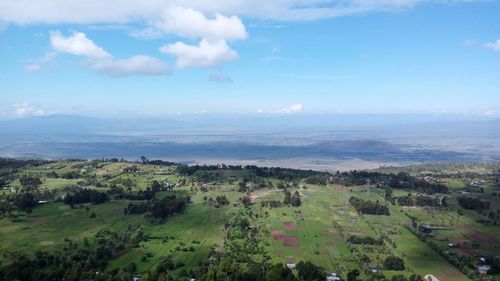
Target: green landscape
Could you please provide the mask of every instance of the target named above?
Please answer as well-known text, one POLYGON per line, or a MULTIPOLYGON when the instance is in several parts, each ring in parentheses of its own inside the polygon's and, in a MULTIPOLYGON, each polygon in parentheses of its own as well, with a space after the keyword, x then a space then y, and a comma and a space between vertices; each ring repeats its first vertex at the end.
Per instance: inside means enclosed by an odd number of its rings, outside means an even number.
POLYGON ((456 280, 500 280, 500 164, 449 165, 443 164, 380 168, 375 170, 331 172, 250 166, 190 166, 143 158, 135 162, 116 159, 54 161, 1 159, 0 164, 0 280, 368 280, 456 280))

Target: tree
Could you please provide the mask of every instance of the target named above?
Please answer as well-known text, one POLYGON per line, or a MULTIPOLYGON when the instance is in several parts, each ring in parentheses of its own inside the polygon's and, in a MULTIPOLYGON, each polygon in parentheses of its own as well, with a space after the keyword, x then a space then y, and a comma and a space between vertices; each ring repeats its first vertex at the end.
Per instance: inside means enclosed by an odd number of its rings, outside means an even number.
POLYGON ((39 177, 38 176, 28 175, 25 174, 20 177, 20 182, 23 188, 34 189, 32 188, 37 188, 41 183, 41 181, 39 177))
POLYGON ((17 209, 30 213, 32 212, 32 209, 36 207, 37 203, 33 194, 26 192, 25 192, 15 198, 14 203, 17 209))
POLYGON ((125 270, 130 273, 134 273, 137 269, 137 265, 133 262, 132 262, 128 264, 125 270))
POLYGON ((303 281, 320 281, 324 280, 326 275, 323 269, 319 267, 308 261, 304 262, 300 261, 296 266, 296 268, 298 272, 299 279, 303 281))
POLYGON ((289 191, 286 189, 284 189, 285 198, 284 199, 283 204, 288 205, 291 203, 291 195, 290 191, 289 191))
POLYGON ((0 201, 0 215, 8 214, 12 212, 15 208, 15 207, 11 202, 5 201, 0 201))
POLYGON ((272 266, 269 271, 267 275, 267 280, 270 281, 296 281, 297 279, 293 274, 291 270, 281 264, 277 263, 272 266))
POLYGON ((290 202, 292 206, 297 207, 301 205, 301 201, 299 192, 297 191, 296 190, 294 194, 291 198, 291 202, 290 202))
POLYGON ((385 259, 384 264, 385 269, 390 270, 404 270, 405 268, 404 262, 401 258, 394 256, 390 256, 385 259))
POLYGON ((156 180, 153 180, 152 184, 151 182, 151 187, 152 191, 156 192, 160 191, 162 187, 160 183, 156 180))
POLYGON ((359 270, 357 269, 353 269, 355 270, 351 270, 347 275, 347 281, 357 281, 360 274, 359 270))

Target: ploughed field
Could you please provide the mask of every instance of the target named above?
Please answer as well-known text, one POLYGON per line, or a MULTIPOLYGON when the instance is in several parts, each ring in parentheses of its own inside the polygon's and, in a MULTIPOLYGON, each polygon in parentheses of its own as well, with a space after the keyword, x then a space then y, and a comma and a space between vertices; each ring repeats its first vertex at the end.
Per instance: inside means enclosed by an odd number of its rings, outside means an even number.
MULTIPOLYGON (((476 165, 470 172, 452 173, 452 166, 443 174, 412 169, 409 174, 396 176, 399 168, 362 174, 351 172, 333 174, 285 169, 266 169, 254 167, 224 166, 188 167, 166 162, 155 162, 145 159, 135 163, 113 160, 10 163, 4 162, 1 171, 0 242, 0 277, 20 255, 39 260, 41 253, 59 253, 63 255, 80 255, 86 249, 93 249, 86 262, 72 261, 90 270, 140 277, 153 276, 162 272, 174 278, 206 278, 214 266, 221 268, 222 255, 244 268, 250 263, 288 264, 291 268, 303 261, 309 261, 323 270, 325 276, 336 272, 344 281, 355 268, 360 272, 357 280, 386 280, 431 274, 442 280, 499 280, 498 259, 500 252, 500 206, 499 167, 489 167, 479 172, 476 165), (490 272, 479 274, 478 268, 488 266, 490 272)), ((295 268, 291 270, 294 275, 300 275, 295 268)))

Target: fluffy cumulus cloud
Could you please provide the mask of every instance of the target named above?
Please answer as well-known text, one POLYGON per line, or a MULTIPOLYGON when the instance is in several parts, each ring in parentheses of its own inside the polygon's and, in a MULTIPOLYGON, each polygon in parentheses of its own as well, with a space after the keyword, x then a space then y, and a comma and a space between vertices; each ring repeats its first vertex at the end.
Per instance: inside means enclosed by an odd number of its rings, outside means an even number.
POLYGON ((160 51, 163 53, 172 55, 176 57, 176 65, 178 68, 201 67, 213 67, 223 63, 231 62, 238 59, 238 54, 228 46, 226 42, 223 40, 212 42, 206 39, 202 39, 198 45, 189 45, 182 42, 178 42, 160 47, 160 51))
POLYGON ((87 64, 90 68, 102 73, 117 77, 133 75, 160 75, 169 73, 169 69, 166 63, 159 59, 144 55, 138 55, 124 59, 116 59, 101 47, 97 45, 83 33, 79 32, 75 32, 71 35, 66 37, 57 31, 51 33, 51 43, 52 47, 56 52, 65 53, 88 58, 87 64))
MULTIPOLYGON (((167 34, 173 34, 180 37, 199 40, 198 44, 190 45, 180 41, 160 48, 165 53, 175 56, 179 68, 195 67, 211 67, 234 61, 238 58, 237 52, 228 46, 228 42, 235 40, 243 40, 248 37, 242 17, 268 21, 297 21, 322 19, 376 11, 388 11, 409 7, 426 2, 467 2, 480 0, 322 0, 288 0, 272 1, 250 0, 150 0, 146 1, 126 0, 93 0, 79 1, 57 0, 0 0, 0 22, 19 25, 40 24, 116 24, 120 25, 135 24, 145 25, 143 29, 130 31, 132 36, 144 38, 158 38, 167 34)), ((132 58, 116 62, 109 53, 92 42, 84 33, 76 32, 66 37, 57 32, 51 34, 51 41, 54 49, 60 52, 87 57, 93 59, 107 59, 109 69, 109 59, 113 59, 113 66, 121 65, 126 61, 134 61, 132 58)), ((36 70, 36 65, 25 70, 36 70)), ((139 74, 149 72, 139 71, 139 74)))
POLYGON ((258 109, 257 112, 258 113, 278 114, 289 114, 298 113, 302 111, 303 111, 304 107, 303 105, 299 103, 300 104, 294 104, 287 107, 276 109, 268 111, 262 109, 258 109))
POLYGON ((171 7, 163 13, 161 20, 157 21, 155 25, 158 29, 164 32, 176 34, 183 37, 194 38, 204 38, 210 40, 232 40, 245 39, 247 35, 245 27, 240 19, 236 16, 228 17, 218 13, 216 13, 214 18, 212 19, 207 18, 202 12, 190 8, 180 7, 171 7))
POLYGON ((500 52, 500 39, 499 39, 492 43, 489 43, 485 44, 485 47, 492 49, 497 52, 500 52))
POLYGON ((190 45, 180 41, 160 47, 160 52, 176 57, 176 66, 179 68, 204 67, 202 68, 212 67, 237 60, 239 56, 236 51, 230 48, 227 42, 234 40, 241 40, 247 38, 247 33, 245 27, 240 19, 236 16, 225 16, 216 12, 213 18, 208 18, 201 12, 191 8, 179 7, 170 7, 163 12, 162 19, 156 22, 155 27, 162 32, 192 39, 200 39, 199 45, 190 45))
POLYGON ((68 53, 74 55, 85 56, 91 58, 100 59, 105 58, 109 58, 112 56, 102 48, 98 46, 83 33, 79 32, 73 32, 73 34, 67 37, 63 36, 59 31, 54 31, 56 32, 51 32, 50 37, 52 48, 56 51, 63 53, 68 53))
POLYGON ((26 102, 20 104, 16 104, 13 106, 14 110, 14 115, 19 117, 34 116, 42 116, 47 114, 43 109, 38 106, 32 105, 26 102))

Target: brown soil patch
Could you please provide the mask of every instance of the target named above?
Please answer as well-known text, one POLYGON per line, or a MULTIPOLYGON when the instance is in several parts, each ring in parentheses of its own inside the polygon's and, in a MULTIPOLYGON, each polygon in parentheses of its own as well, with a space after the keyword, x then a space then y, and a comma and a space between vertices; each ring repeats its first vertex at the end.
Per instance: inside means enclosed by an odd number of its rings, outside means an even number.
POLYGON ((283 240, 284 236, 284 231, 282 230, 275 230, 271 232, 272 236, 273 236, 273 240, 283 240))
POLYGON ((337 190, 344 191, 349 189, 345 186, 335 186, 333 187, 337 190))
POLYGON ((284 220, 283 225, 286 230, 294 230, 295 228, 295 226, 293 222, 289 221, 285 221, 284 220))
POLYGON ((470 226, 465 226, 469 233, 469 236, 467 237, 471 237, 473 241, 477 242, 480 244, 486 244, 494 246, 500 244, 500 242, 499 238, 495 237, 495 236, 479 232, 474 229, 470 226))
POLYGON ((283 245, 286 247, 298 247, 299 245, 299 238, 294 236, 285 236, 283 239, 283 245))
POLYGON ((471 241, 467 239, 466 239, 455 238, 451 239, 451 242, 455 244, 470 244, 471 242, 471 241))
POLYGON ((478 253, 478 251, 474 249, 470 248, 458 248, 456 249, 455 249, 458 254, 468 256, 476 256, 478 253))

